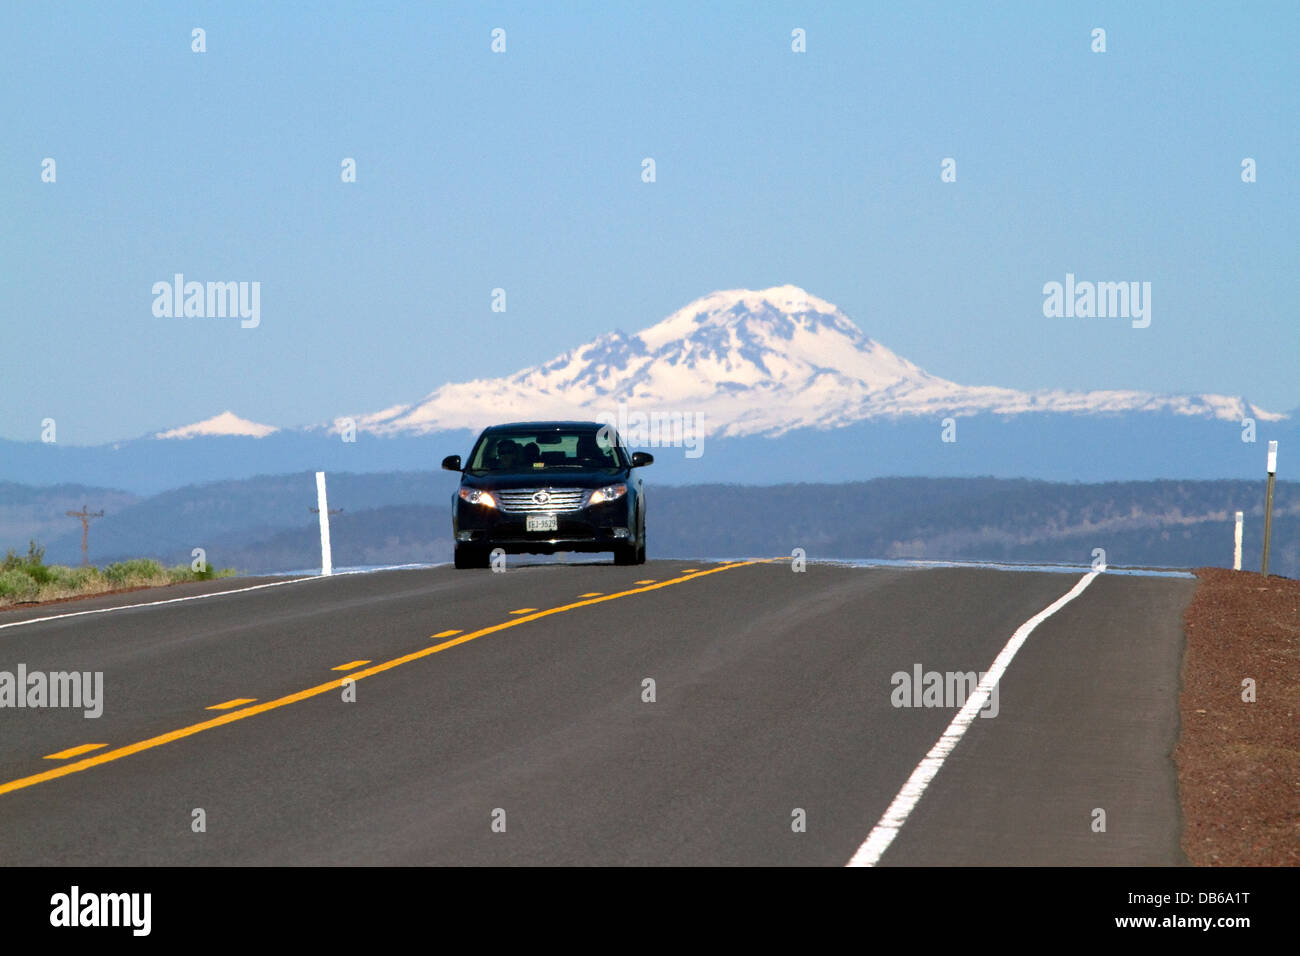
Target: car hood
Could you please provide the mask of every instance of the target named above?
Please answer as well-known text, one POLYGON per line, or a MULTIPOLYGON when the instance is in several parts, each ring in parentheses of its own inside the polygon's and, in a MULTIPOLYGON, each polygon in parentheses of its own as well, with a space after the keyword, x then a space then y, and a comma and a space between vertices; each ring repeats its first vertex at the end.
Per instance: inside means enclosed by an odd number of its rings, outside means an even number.
POLYGON ((592 489, 629 480, 629 471, 624 469, 580 469, 556 468, 531 472, 484 474, 480 475, 469 472, 462 473, 462 486, 490 490, 500 489, 504 490, 526 488, 577 488, 592 489))

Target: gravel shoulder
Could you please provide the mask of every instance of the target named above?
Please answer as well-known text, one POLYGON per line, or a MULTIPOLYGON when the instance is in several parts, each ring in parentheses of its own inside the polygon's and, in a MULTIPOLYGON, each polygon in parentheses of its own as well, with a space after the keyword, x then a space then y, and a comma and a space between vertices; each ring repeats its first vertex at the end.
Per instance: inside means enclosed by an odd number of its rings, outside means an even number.
POLYGON ((1300 865, 1300 580, 1213 568, 1197 568, 1198 587, 1185 613, 1186 648, 1182 672, 1181 731, 1176 755, 1184 820, 1183 849, 1191 863, 1206 866, 1267 866, 1300 865))

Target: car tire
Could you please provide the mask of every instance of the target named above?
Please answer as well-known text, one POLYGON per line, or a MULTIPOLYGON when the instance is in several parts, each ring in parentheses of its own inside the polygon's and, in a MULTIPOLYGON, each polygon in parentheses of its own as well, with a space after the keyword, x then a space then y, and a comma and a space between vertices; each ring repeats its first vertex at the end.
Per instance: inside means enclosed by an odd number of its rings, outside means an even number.
POLYGON ((464 545, 455 545, 454 550, 454 566, 458 569, 465 569, 482 568, 488 566, 487 552, 480 548, 464 545))
POLYGON ((636 552, 635 564, 642 565, 646 562, 646 543, 644 530, 642 530, 636 552))
POLYGON ((637 557, 638 553, 636 547, 629 545, 615 545, 614 550, 614 565, 626 566, 637 564, 637 557))

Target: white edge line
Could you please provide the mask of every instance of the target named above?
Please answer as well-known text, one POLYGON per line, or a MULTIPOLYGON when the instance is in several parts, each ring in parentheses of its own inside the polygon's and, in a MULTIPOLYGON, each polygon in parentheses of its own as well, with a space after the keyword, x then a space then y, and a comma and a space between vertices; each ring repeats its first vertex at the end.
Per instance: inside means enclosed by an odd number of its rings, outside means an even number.
MULTIPOLYGON (((810 564, 867 569, 934 569, 961 568, 1003 570, 1013 572, 1076 574, 1093 570, 1099 570, 1114 575, 1195 579, 1195 575, 1190 571, 1176 568, 1146 568, 1109 565, 1095 569, 1089 564, 1011 563, 995 561, 920 559, 852 558, 814 558, 809 560, 810 564)), ((734 561, 760 559, 763 555, 751 555, 747 557, 657 557, 653 560, 690 561, 725 563, 734 561)))
POLYGON ((1020 626, 997 656, 983 679, 933 747, 917 766, 866 839, 846 865, 852 867, 870 867, 876 865, 895 838, 948 756, 955 748, 986 703, 1017 652, 1037 626, 1084 591, 1101 572, 1093 571, 1081 578, 1070 591, 1020 626))
MULTIPOLYGON (((1091 569, 1086 565, 1052 564, 1014 564, 984 561, 905 559, 826 559, 816 562, 861 568, 959 568, 1003 570, 1017 572, 1046 573, 1077 573, 1091 569)), ((1113 575, 1182 578, 1195 579, 1195 575, 1189 571, 1173 568, 1128 568, 1110 565, 1101 568, 1093 569, 1113 575)))
POLYGON ((395 566, 361 570, 336 572, 331 576, 316 575, 266 583, 228 590, 147 602, 72 612, 28 619, 4 624, 0 624, 0 629, 4 629, 73 617, 100 614, 198 600, 243 593, 268 588, 303 582, 357 574, 373 573, 379 571, 403 569, 412 566, 395 566))

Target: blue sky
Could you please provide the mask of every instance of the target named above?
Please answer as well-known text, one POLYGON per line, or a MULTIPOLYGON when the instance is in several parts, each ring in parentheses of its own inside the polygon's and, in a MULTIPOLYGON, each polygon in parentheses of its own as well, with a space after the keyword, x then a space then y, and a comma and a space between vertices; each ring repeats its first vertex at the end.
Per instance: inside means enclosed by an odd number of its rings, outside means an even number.
POLYGON ((1300 407, 1297 157, 1300 153, 1300 4, 1107 4, 668 4, 167 4, 98 6, 9 3, 1 14, 0 319, 3 335, 0 438, 38 440, 42 418, 56 418, 61 443, 98 443, 188 423, 227 410, 274 425, 308 424, 415 400, 446 381, 508 374, 617 327, 635 332, 713 289, 797 284, 843 308, 868 334, 933 373, 966 384, 1242 394, 1276 412, 1300 407), (1044 318, 1042 286, 1070 271, 1081 279, 1152 282, 1152 325, 1139 331, 1123 320, 1044 318), (237 321, 155 318, 151 285, 179 271, 189 279, 261 282, 261 326, 242 330, 237 321), (940 182, 942 158, 957 159, 957 183, 940 182), (342 158, 356 158, 357 183, 340 182, 342 158), (205 28, 207 53, 191 53, 191 28, 205 28), (1090 52, 1092 28, 1106 29, 1107 53, 1090 52), (1241 182, 1242 158, 1257 160, 1258 182, 1241 182), (507 289, 508 312, 490 311, 494 287, 507 289), (506 29, 506 53, 490 52, 492 28, 506 29), (792 28, 806 29, 807 53, 791 52, 792 28), (641 182, 642 158, 656 159, 657 182, 641 182), (41 183, 43 158, 56 159, 57 182, 41 183))

